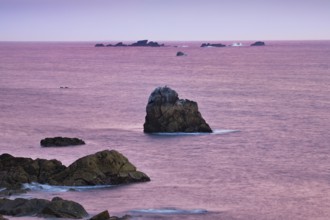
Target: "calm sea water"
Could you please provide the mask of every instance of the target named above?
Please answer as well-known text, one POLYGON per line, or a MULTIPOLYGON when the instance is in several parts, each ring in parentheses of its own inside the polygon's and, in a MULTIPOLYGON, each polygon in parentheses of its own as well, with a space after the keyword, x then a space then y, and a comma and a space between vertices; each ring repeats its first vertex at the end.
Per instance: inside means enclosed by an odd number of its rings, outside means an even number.
POLYGON ((128 157, 132 163, 151 177, 151 182, 117 187, 69 190, 64 188, 38 187, 21 197, 51 198, 57 196, 80 202, 92 215, 107 209, 113 214, 118 215, 131 214, 136 219, 208 219, 245 220, 284 219, 325 220, 330 218, 330 41, 268 42, 266 47, 199 48, 200 42, 170 42, 165 44, 180 47, 144 48, 95 48, 93 43, 0 43, 0 153, 9 153, 15 156, 38 158, 55 158, 68 165, 80 157, 105 149, 116 149, 128 157), (197 101, 203 117, 217 133, 208 135, 179 135, 173 136, 147 135, 143 133, 145 109, 149 95, 155 87, 167 85, 179 92, 179 97, 197 101), (41 148, 39 142, 43 137, 64 136, 83 138, 87 144, 83 146, 60 148, 41 148), (175 57, 177 51, 184 51, 189 56, 175 57))

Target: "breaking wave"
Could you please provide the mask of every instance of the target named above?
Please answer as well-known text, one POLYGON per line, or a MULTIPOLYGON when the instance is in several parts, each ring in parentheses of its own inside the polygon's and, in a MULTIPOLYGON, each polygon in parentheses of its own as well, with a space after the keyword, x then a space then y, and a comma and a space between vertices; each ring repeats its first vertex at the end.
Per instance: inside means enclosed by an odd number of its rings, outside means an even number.
POLYGON ((129 211, 132 213, 149 214, 204 214, 208 212, 207 210, 203 209, 196 209, 188 210, 172 208, 162 208, 160 209, 141 209, 133 210, 129 211))
POLYGON ((152 135, 167 136, 190 136, 207 135, 221 135, 230 133, 239 132, 239 130, 234 130, 218 129, 214 129, 212 133, 202 132, 158 132, 152 133, 152 135))
POLYGON ((104 185, 86 186, 57 186, 45 184, 33 183, 25 183, 27 184, 23 184, 23 188, 26 189, 35 191, 54 192, 59 192, 78 191, 83 191, 96 189, 100 189, 114 187, 113 185, 104 185))

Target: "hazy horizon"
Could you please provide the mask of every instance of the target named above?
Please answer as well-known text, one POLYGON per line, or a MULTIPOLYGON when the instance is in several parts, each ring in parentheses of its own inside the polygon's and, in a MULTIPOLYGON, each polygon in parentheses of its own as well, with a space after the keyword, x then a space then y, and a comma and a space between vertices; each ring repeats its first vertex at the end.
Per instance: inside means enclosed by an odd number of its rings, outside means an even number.
POLYGON ((62 42, 83 41, 135 41, 145 39, 156 41, 237 41, 310 40, 330 40, 330 1, 324 0, 308 0, 304 1, 292 0, 252 0, 248 1, 242 0, 156 0, 96 0, 92 2, 88 0, 0 0, 0 41, 58 41, 62 42))

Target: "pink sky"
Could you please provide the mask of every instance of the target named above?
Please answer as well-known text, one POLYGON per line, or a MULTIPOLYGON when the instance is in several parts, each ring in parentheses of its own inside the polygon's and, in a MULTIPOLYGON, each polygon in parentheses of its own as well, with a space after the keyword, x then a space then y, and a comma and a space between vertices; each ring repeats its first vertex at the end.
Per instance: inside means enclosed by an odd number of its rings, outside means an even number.
POLYGON ((72 41, 137 40, 142 39, 163 40, 330 40, 330 0, 0 0, 0 41, 72 41))

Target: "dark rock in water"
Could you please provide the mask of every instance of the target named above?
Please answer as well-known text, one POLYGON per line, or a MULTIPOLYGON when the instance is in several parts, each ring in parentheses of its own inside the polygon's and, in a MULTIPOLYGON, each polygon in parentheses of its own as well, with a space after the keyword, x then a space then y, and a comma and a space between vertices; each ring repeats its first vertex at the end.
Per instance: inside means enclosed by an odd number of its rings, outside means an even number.
POLYGON ((130 45, 128 46, 147 46, 147 44, 148 40, 139 40, 141 41, 137 41, 137 42, 130 45))
POLYGON ((265 43, 261 41, 258 41, 254 43, 249 46, 265 46, 265 43))
POLYGON ((128 159, 118 152, 114 150, 105 150, 84 157, 77 160, 68 167, 64 166, 60 161, 52 160, 38 159, 34 160, 30 158, 14 157, 8 154, 4 154, 0 155, 0 189, 2 187, 15 190, 20 189, 22 184, 35 182, 43 184, 56 185, 76 186, 91 185, 113 185, 127 183, 141 182, 150 181, 150 178, 145 174, 137 170, 135 166, 128 161, 128 159))
POLYGON ((111 44, 108 44, 105 46, 110 47, 115 46, 111 44))
POLYGON ((83 145, 86 143, 82 140, 77 138, 59 137, 54 137, 52 138, 46 138, 41 140, 40 142, 41 146, 46 147, 58 146, 60 147, 64 146, 77 145, 83 145))
POLYGON ((126 215, 122 217, 112 216, 110 216, 108 211, 106 210, 96 215, 89 219, 90 220, 126 220, 131 219, 131 216, 130 215, 126 215))
POLYGON ((186 54, 180 51, 178 52, 177 52, 176 56, 186 56, 186 54))
POLYGON ((4 215, 17 216, 31 216, 48 217, 53 218, 51 217, 64 218, 82 218, 87 216, 88 214, 83 207, 79 204, 75 202, 67 200, 64 200, 58 197, 57 197, 50 201, 43 199, 28 199, 18 198, 14 200, 6 199, 7 198, 0 199, 0 213, 4 215))
POLYGON ((200 46, 203 47, 226 47, 226 45, 220 43, 216 44, 204 43, 200 46))
POLYGON ((156 42, 150 41, 147 45, 147 46, 154 47, 159 47, 164 46, 164 44, 160 44, 156 42))
POLYGON ((95 44, 95 47, 104 47, 105 45, 100 43, 99 44, 95 44))
POLYGON ((60 89, 68 89, 70 87, 65 86, 61 86, 60 89))
POLYGON ((65 200, 59 197, 54 197, 50 203, 49 203, 39 212, 38 216, 47 217, 47 218, 51 217, 62 218, 72 218, 77 219, 82 218, 87 216, 88 214, 82 205, 73 201, 65 200))
POLYGON ((177 92, 168 87, 157 87, 150 95, 146 109, 147 114, 145 118, 144 128, 144 132, 148 133, 159 132, 213 132, 209 126, 202 117, 198 110, 198 106, 196 102, 185 99, 179 99, 177 92))
POLYGON ((127 46, 128 45, 121 43, 123 42, 120 42, 115 45, 117 47, 123 46, 127 46))
POLYGON ((108 211, 106 210, 96 215, 89 219, 90 220, 106 220, 110 219, 110 216, 108 211))
POLYGON ((4 198, 0 199, 0 214, 4 215, 17 216, 30 216, 38 214, 50 201, 43 199, 28 199, 18 198, 14 200, 6 199, 7 198, 4 198))
POLYGON ((65 170, 66 168, 61 162, 56 160, 52 160, 38 159, 34 160, 30 158, 14 157, 8 154, 2 154, 0 157, 0 188, 4 187, 8 189, 17 190, 21 188, 21 184, 26 183, 36 182, 41 183, 49 183, 51 176, 65 170))

